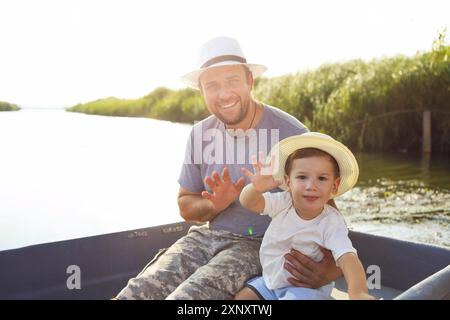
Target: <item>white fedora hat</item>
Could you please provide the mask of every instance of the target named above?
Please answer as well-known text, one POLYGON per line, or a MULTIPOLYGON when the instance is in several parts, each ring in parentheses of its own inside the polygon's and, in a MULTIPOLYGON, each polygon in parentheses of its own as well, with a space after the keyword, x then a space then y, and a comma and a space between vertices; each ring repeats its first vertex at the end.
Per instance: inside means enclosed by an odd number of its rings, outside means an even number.
MULTIPOLYGON (((338 164, 340 173, 340 182, 337 193, 332 196, 335 197, 339 196, 351 189, 357 182, 359 174, 359 169, 358 164, 352 152, 343 144, 329 136, 328 135, 316 132, 310 132, 299 135, 292 136, 282 140, 273 147, 267 158, 267 165, 274 154, 275 158, 275 165, 273 175, 274 179, 279 179, 283 180, 285 173, 285 163, 290 154, 299 149, 306 148, 314 148, 322 150, 330 154, 335 159, 338 164)), ((287 186, 285 182, 279 187, 284 190, 287 190, 287 186)))
POLYGON ((259 76, 264 73, 267 69, 265 66, 257 64, 249 64, 246 59, 240 46, 237 40, 229 37, 217 37, 210 40, 203 45, 200 51, 198 63, 198 69, 186 74, 182 77, 182 81, 194 89, 199 89, 199 76, 206 70, 210 68, 228 65, 234 65, 239 64, 246 65, 252 73, 254 78, 259 76))

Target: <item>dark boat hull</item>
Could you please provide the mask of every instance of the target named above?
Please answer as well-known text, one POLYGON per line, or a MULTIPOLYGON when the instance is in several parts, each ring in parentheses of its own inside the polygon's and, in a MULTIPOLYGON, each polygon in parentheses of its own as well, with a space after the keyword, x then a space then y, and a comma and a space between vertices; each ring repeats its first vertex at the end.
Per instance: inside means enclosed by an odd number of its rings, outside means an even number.
MULTIPOLYGON (((136 276, 161 248, 166 248, 187 233, 190 224, 181 222, 172 224, 136 230, 31 246, 17 249, 0 252, 0 299, 109 299, 115 296, 126 284, 129 278, 136 276), (81 289, 69 289, 67 285, 71 272, 67 273, 68 267, 74 265, 80 268, 81 289)), ((403 241, 356 232, 350 232, 350 237, 365 267, 375 265, 380 267, 382 288, 370 290, 373 295, 387 299, 397 298, 416 299, 450 299, 450 250, 439 247, 403 241)), ((337 289, 345 290, 345 283, 342 279, 337 282, 337 289)))

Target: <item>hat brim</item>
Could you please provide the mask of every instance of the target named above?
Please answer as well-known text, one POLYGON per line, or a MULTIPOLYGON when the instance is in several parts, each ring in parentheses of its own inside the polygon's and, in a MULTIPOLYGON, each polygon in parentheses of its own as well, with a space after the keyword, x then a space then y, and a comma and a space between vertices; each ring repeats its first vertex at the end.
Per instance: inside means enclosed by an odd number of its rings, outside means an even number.
MULTIPOLYGON (((351 189, 357 182, 359 174, 359 169, 358 164, 352 152, 343 144, 324 134, 308 132, 301 135, 293 136, 284 139, 274 146, 267 157, 267 163, 269 163, 273 154, 275 157, 275 165, 273 175, 274 179, 279 179, 284 180, 285 171, 284 173, 286 161, 290 154, 291 154, 298 149, 307 148, 316 148, 325 151, 335 158, 338 164, 340 172, 340 182, 337 193, 332 195, 332 198, 339 196, 351 189)), ((280 188, 287 191, 287 186, 285 182, 278 188, 280 188)))
POLYGON ((218 63, 206 68, 202 68, 191 72, 186 74, 182 77, 182 81, 190 87, 194 89, 199 89, 199 78, 202 73, 209 69, 229 65, 243 65, 247 66, 252 73, 253 77, 255 78, 263 74, 267 69, 267 67, 263 65, 242 63, 234 61, 225 61, 218 63))

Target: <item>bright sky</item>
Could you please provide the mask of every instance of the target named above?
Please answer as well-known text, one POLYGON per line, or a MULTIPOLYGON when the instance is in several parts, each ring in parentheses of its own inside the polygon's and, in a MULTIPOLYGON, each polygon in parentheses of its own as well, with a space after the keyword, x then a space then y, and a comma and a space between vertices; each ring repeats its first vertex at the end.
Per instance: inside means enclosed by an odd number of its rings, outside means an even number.
POLYGON ((313 68, 325 62, 335 62, 357 58, 367 59, 398 54, 412 55, 419 51, 430 50, 432 42, 444 26, 450 31, 450 0, 401 1, 397 0, 357 0, 321 1, 275 0, 271 1, 229 0, 179 0, 124 0, 120 1, 70 0, 1 0, 0 8, 0 100, 16 103, 23 106, 66 106, 110 96, 125 98, 137 98, 147 94, 157 86, 183 87, 179 76, 196 67, 198 50, 203 42, 219 35, 229 35, 239 40, 249 62, 265 64, 269 67, 268 77, 313 68))

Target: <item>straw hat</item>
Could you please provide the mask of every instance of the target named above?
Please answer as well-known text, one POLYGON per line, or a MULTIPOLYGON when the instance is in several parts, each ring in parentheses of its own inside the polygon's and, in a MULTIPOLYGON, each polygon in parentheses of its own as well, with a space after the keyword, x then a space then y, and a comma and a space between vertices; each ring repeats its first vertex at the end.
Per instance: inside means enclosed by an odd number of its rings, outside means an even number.
MULTIPOLYGON (((267 158, 267 165, 274 154, 275 158, 275 165, 273 173, 274 179, 283 179, 285 174, 284 170, 286 161, 290 154, 291 154, 298 149, 307 148, 316 148, 325 151, 335 158, 338 164, 340 172, 340 183, 337 193, 332 197, 336 197, 341 195, 352 188, 356 184, 359 174, 359 169, 358 164, 353 154, 346 146, 329 136, 328 135, 316 132, 310 132, 299 135, 292 136, 282 140, 273 147, 267 158)), ((280 187, 280 188, 287 191, 287 186, 284 182, 280 187)))
POLYGON ((229 37, 217 37, 210 40, 203 45, 200 51, 197 70, 187 73, 182 77, 182 81, 194 89, 199 89, 199 76, 205 71, 210 68, 228 65, 246 65, 252 73, 254 78, 259 76, 264 73, 267 69, 265 66, 257 64, 249 64, 246 59, 240 46, 237 40, 229 37))

